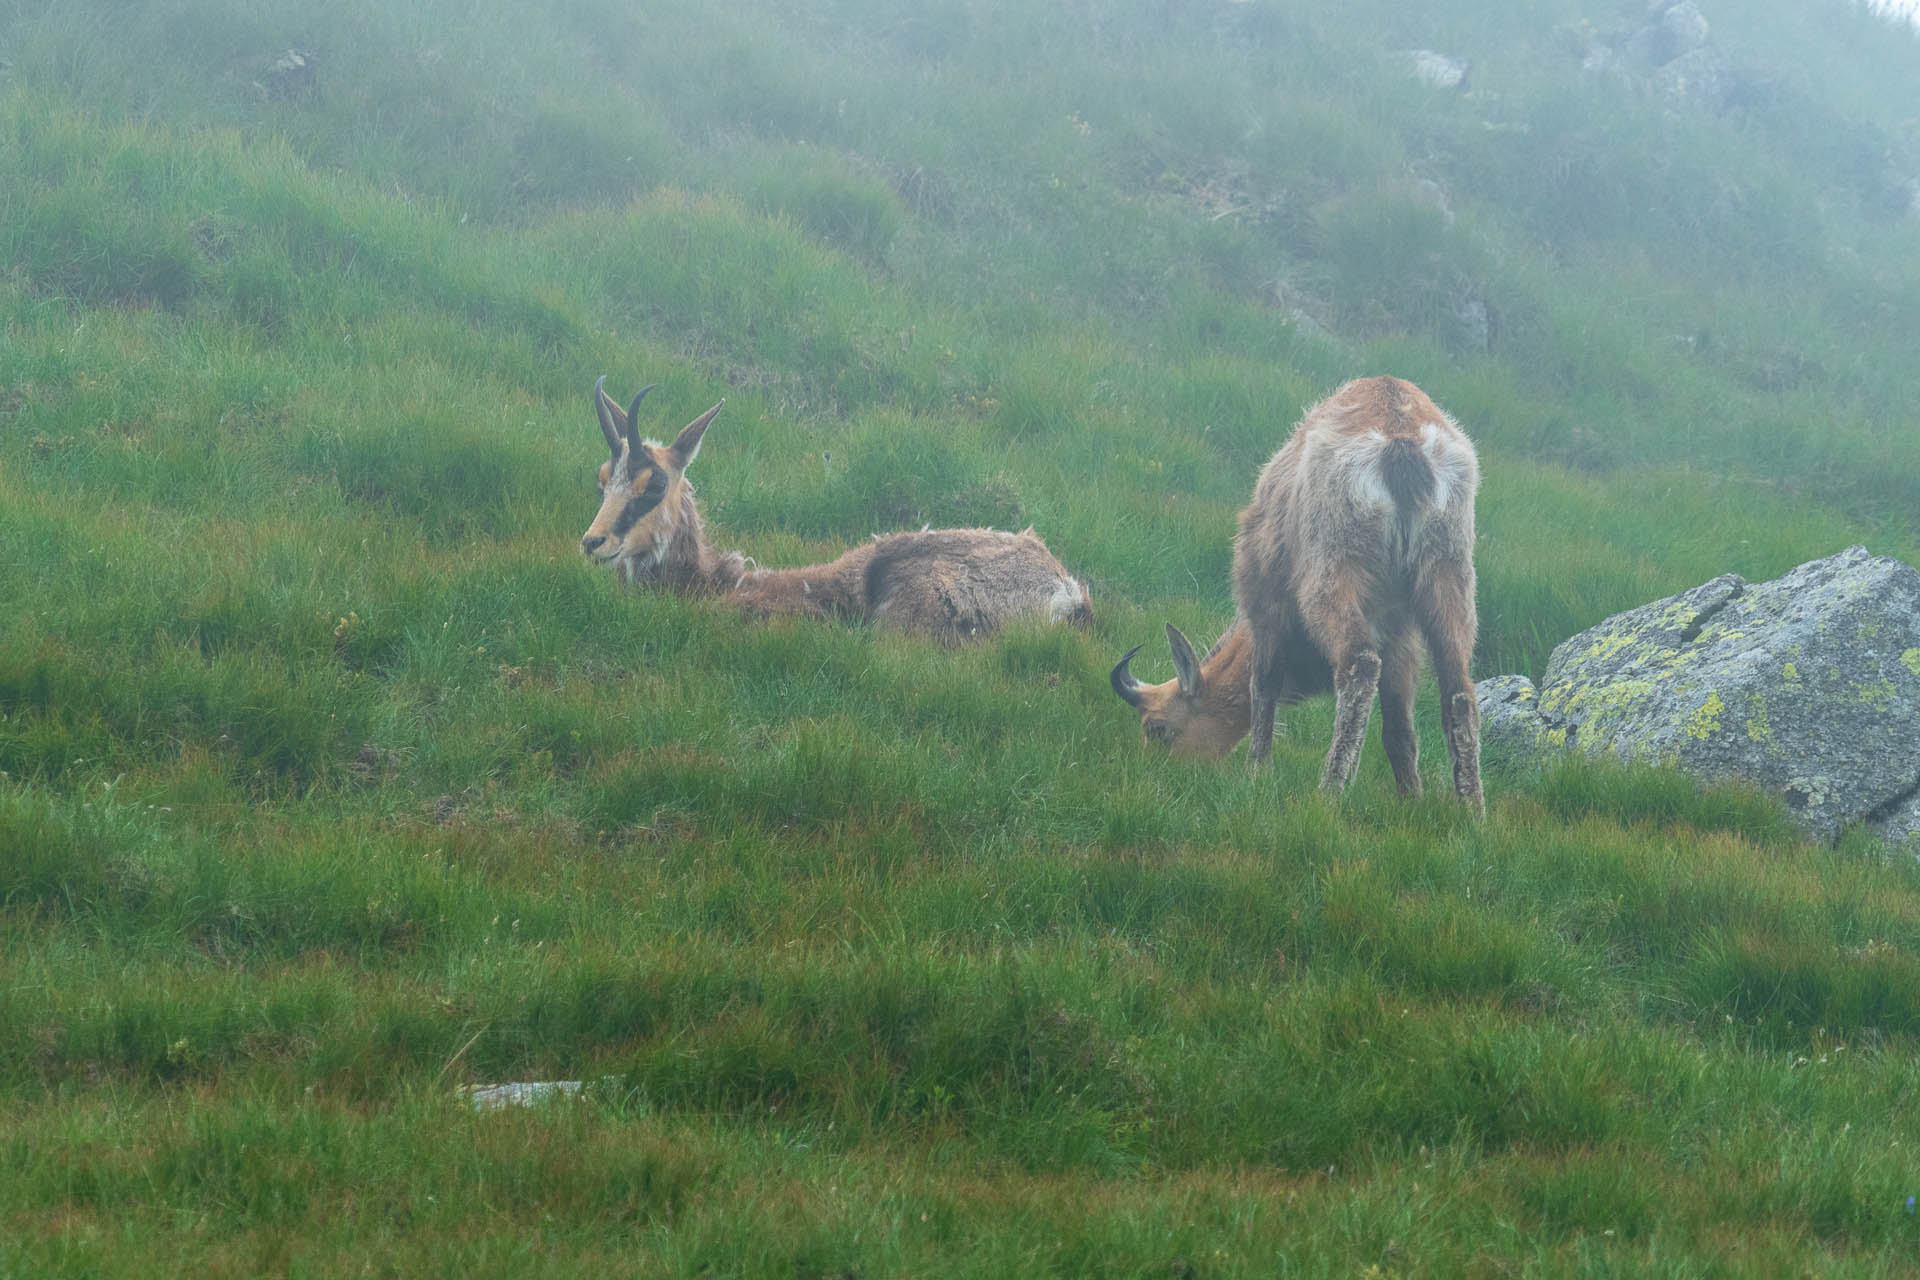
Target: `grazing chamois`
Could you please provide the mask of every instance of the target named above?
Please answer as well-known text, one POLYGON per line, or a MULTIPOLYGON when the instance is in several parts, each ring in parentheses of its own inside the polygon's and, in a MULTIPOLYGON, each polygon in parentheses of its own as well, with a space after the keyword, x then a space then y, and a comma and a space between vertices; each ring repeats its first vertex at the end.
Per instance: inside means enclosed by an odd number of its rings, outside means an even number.
MULTIPOLYGON (((1174 753, 1223 758, 1247 735, 1249 727, 1249 632, 1238 619, 1201 659, 1183 633, 1169 622, 1165 627, 1177 678, 1155 685, 1140 684, 1129 665, 1142 646, 1136 646, 1125 654, 1111 671, 1110 682, 1117 695, 1139 711, 1144 736, 1169 747, 1174 753)), ((1317 688, 1298 689, 1300 677, 1311 672, 1311 663, 1288 673, 1298 696, 1331 688, 1323 659, 1318 666, 1324 678, 1317 688)))
POLYGON ((1018 533, 968 528, 903 532, 877 536, 825 564, 783 569, 759 569, 739 552, 717 553, 709 547, 691 483, 685 478, 719 403, 683 428, 670 446, 638 438, 636 416, 647 387, 623 410, 605 394, 603 377, 595 388, 596 411, 611 455, 599 468, 602 507, 580 542, 583 552, 593 561, 614 566, 631 582, 657 582, 681 591, 716 594, 756 615, 806 613, 867 620, 952 643, 990 634, 1014 617, 1038 615, 1083 626, 1092 621, 1087 593, 1030 530, 1018 533))
POLYGON ((1249 761, 1258 770, 1270 755, 1276 706, 1331 689, 1336 697, 1335 732, 1322 774, 1322 788, 1342 791, 1353 777, 1376 693, 1382 706, 1382 739, 1400 791, 1420 792, 1412 703, 1422 647, 1430 654, 1441 691, 1442 720, 1459 798, 1483 810, 1479 765, 1479 716, 1468 665, 1478 632, 1472 554, 1478 469, 1473 447, 1455 423, 1415 386, 1397 378, 1377 377, 1350 381, 1312 409, 1262 471, 1235 540, 1234 581, 1239 617, 1204 661, 1196 661, 1186 639, 1169 626, 1178 679, 1159 686, 1141 686, 1127 669, 1133 650, 1112 670, 1114 691, 1140 711, 1144 731, 1183 750, 1221 756, 1250 731, 1249 761))

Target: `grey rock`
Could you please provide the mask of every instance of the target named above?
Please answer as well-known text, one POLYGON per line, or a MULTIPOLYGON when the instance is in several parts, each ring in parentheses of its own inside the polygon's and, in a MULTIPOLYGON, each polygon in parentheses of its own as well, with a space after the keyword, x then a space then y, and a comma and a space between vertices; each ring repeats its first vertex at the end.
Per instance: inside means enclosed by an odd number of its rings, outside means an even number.
POLYGON ((1668 6, 1660 15, 1658 24, 1677 56, 1692 52, 1706 46, 1710 37, 1710 26, 1698 7, 1690 0, 1682 0, 1682 2, 1668 6))
POLYGON ((1491 349, 1493 332, 1493 314, 1484 299, 1470 295, 1457 302, 1454 309, 1455 335, 1458 347, 1475 354, 1485 354, 1491 349))
POLYGON ((1886 817, 1882 832, 1889 845, 1896 848, 1905 847, 1920 858, 1920 792, 1906 799, 1904 803, 1896 804, 1886 817))
POLYGON ((1809 833, 1826 839, 1863 820, 1900 839, 1920 831, 1920 571, 1857 546, 1761 584, 1728 574, 1677 595, 1613 617, 1555 647, 1537 691, 1521 677, 1499 677, 1479 684, 1483 740, 1493 752, 1532 753, 1568 748, 1633 760, 1670 763, 1700 777, 1746 779, 1779 796, 1809 833))
POLYGON ((1723 56, 1711 47, 1703 46, 1676 57, 1658 67, 1653 76, 1654 85, 1671 105, 1714 108, 1724 104, 1734 83, 1731 71, 1723 56))
POLYGON ((599 1095, 620 1090, 626 1083, 622 1076, 604 1076, 593 1080, 536 1081, 464 1086, 462 1090, 475 1110, 486 1111, 518 1106, 532 1106, 583 1095, 599 1095))
POLYGON ((1629 41, 1635 52, 1661 66, 1707 47, 1710 37, 1710 26, 1698 7, 1690 0, 1673 3, 1657 0, 1649 9, 1650 19, 1629 41))
POLYGON ((575 1096, 583 1089, 583 1081, 541 1081, 472 1086, 466 1091, 474 1110, 484 1111, 501 1109, 514 1106, 530 1106, 557 1098, 575 1096))
POLYGON ((271 98, 280 99, 302 98, 313 94, 317 87, 314 55, 301 49, 289 49, 275 60, 266 70, 261 80, 255 82, 255 86, 271 98))
POLYGON ((1419 178, 1412 182, 1408 190, 1409 197, 1415 202, 1434 208, 1441 214, 1446 226, 1452 226, 1456 218, 1447 192, 1439 183, 1430 178, 1419 178))
POLYGON ((1413 75, 1423 83, 1431 87, 1443 89, 1460 89, 1464 87, 1469 68, 1468 62, 1430 50, 1412 50, 1407 53, 1413 64, 1413 75))
POLYGON ((1523 675, 1502 675, 1478 681, 1476 687, 1477 702, 1480 710, 1483 754, 1493 758, 1519 759, 1533 756, 1541 750, 1545 726, 1538 710, 1538 693, 1532 681, 1523 675))

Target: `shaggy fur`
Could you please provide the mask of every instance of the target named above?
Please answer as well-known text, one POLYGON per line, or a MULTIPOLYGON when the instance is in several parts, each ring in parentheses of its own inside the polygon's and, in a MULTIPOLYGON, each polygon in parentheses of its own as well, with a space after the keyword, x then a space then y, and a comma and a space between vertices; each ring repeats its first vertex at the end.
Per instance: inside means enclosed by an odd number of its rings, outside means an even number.
POLYGON ((756 569, 740 552, 717 553, 709 547, 693 490, 685 475, 720 404, 693 420, 668 447, 636 436, 634 420, 644 389, 625 412, 596 385, 596 408, 612 457, 600 467, 601 509, 580 542, 584 553, 597 562, 613 565, 632 582, 658 582, 677 590, 718 594, 757 616, 800 613, 863 619, 952 643, 990 634, 1013 618, 1034 614, 1084 627, 1093 619, 1085 588, 1065 570, 1031 529, 1018 533, 969 528, 896 533, 880 536, 825 564, 783 569, 756 569))
POLYGON ((1469 665, 1477 634, 1473 554, 1477 459, 1465 435, 1422 391, 1401 379, 1379 377, 1350 381, 1313 409, 1261 473, 1252 501, 1241 515, 1234 556, 1235 599, 1249 630, 1250 760, 1257 769, 1270 755, 1275 707, 1288 690, 1287 659, 1305 641, 1325 657, 1337 700, 1334 735, 1321 779, 1324 789, 1343 790, 1354 774, 1375 695, 1381 702, 1383 740, 1397 784, 1408 794, 1420 790, 1412 703, 1422 640, 1431 656, 1442 698, 1442 718, 1459 798, 1483 808, 1479 766, 1479 719, 1469 665))
POLYGON ((1235 539, 1234 575, 1239 617, 1204 660, 1196 660, 1183 634, 1167 627, 1178 678, 1162 685, 1140 685, 1128 671, 1129 652, 1111 673, 1114 691, 1139 710, 1144 732, 1180 751, 1222 757, 1250 731, 1250 763, 1258 769, 1270 755, 1276 707, 1331 689, 1336 695, 1336 722, 1321 785, 1342 790, 1353 777, 1376 693, 1381 705, 1383 742, 1397 783, 1405 794, 1420 791, 1412 705, 1422 646, 1430 653, 1440 686, 1443 722, 1458 797, 1483 809, 1479 764, 1479 717, 1468 665, 1477 635, 1473 549, 1477 461, 1467 437, 1415 385, 1384 376, 1350 382, 1312 409, 1262 472, 1235 539))

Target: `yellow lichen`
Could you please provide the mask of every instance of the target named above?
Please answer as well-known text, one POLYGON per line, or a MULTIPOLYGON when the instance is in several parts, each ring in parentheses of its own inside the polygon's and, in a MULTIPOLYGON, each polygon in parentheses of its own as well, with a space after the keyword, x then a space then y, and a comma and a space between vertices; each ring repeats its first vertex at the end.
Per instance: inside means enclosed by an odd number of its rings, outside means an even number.
POLYGON ((1670 605, 1660 613, 1656 621, 1660 625, 1671 627, 1684 627, 1691 624, 1701 611, 1689 602, 1681 601, 1670 605))
POLYGON ((1900 660, 1903 665, 1913 672, 1916 676, 1920 676, 1920 647, 1906 649, 1902 654, 1900 660))
POLYGON ((1764 695, 1754 694, 1749 699, 1749 714, 1746 720, 1747 735, 1752 742, 1769 743, 1772 737, 1767 700, 1764 695))
POLYGON ((1710 692, 1706 700, 1692 715, 1685 726, 1685 732, 1693 738, 1703 740, 1720 731, 1720 715, 1725 709, 1725 705, 1717 692, 1710 692))
POLYGON ((1889 708, 1897 692, 1889 680, 1882 679, 1874 682, 1853 682, 1853 688, 1859 701, 1876 711, 1884 711, 1889 708))
POLYGON ((1634 634, 1616 632, 1604 635, 1594 642, 1582 656, 1584 660, 1597 661, 1609 658, 1632 645, 1638 637, 1634 634))
POLYGON ((1789 661, 1783 665, 1783 675, 1785 680, 1790 683, 1797 683, 1801 679, 1795 663, 1789 661))

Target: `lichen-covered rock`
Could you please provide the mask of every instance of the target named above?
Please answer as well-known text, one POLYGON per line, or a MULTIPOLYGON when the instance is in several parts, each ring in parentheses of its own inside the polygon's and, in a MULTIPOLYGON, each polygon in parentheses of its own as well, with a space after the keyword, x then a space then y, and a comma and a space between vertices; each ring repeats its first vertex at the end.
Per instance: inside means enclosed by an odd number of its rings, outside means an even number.
POLYGON ((1481 715, 1482 754, 1495 758, 1526 758, 1540 751, 1544 725, 1539 714, 1537 691, 1531 679, 1521 675, 1503 675, 1479 680, 1476 685, 1476 695, 1481 715))
POLYGON ((1479 684, 1483 740, 1494 753, 1563 747, 1672 764, 1702 777, 1746 779, 1780 795, 1809 832, 1826 839, 1855 822, 1874 822, 1894 841, 1920 832, 1920 571, 1855 547, 1758 585, 1729 574, 1675 596, 1608 619, 1555 648, 1537 692, 1523 677, 1499 677, 1479 684))
POLYGON ((1886 816, 1882 832, 1889 845, 1899 848, 1905 848, 1920 856, 1920 790, 1903 802, 1896 804, 1886 816))

